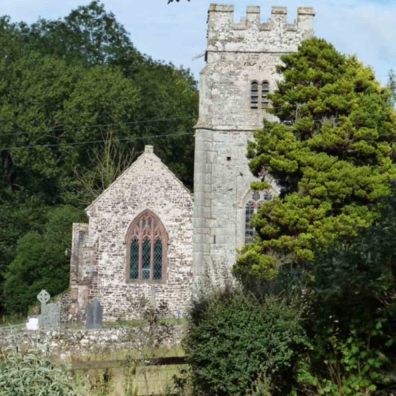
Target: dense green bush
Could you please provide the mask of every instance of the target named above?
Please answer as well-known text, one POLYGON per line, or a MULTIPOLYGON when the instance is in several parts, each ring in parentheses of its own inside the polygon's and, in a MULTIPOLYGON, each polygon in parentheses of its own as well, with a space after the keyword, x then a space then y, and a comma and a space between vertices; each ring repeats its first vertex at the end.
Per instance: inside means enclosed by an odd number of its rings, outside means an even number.
POLYGON ((306 348, 307 342, 296 311, 282 302, 274 299, 267 299, 263 304, 253 298, 244 296, 243 293, 226 291, 207 298, 195 304, 192 310, 188 334, 185 341, 185 346, 192 369, 192 378, 194 389, 194 394, 213 395, 243 395, 253 388, 257 382, 269 381, 272 394, 284 395, 293 383, 294 373, 299 352, 306 348))
POLYGON ((313 349, 308 358, 309 364, 301 369, 300 379, 305 386, 320 394, 336 395, 341 394, 363 395, 370 394, 390 386, 387 372, 395 355, 395 346, 394 331, 396 323, 396 195, 383 201, 380 208, 381 216, 374 224, 351 243, 339 242, 327 249, 317 253, 317 258, 308 272, 305 299, 310 307, 309 314, 305 319, 305 327, 313 345, 313 349))

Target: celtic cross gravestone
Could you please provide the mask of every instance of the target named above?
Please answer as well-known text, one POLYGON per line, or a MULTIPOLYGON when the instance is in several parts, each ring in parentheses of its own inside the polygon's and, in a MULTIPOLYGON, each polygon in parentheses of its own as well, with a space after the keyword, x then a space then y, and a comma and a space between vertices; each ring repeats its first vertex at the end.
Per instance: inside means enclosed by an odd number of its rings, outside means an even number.
POLYGON ((60 309, 59 304, 53 303, 48 304, 51 296, 46 290, 41 290, 37 297, 38 300, 41 304, 41 314, 39 318, 39 327, 42 329, 57 327, 60 325, 60 309))

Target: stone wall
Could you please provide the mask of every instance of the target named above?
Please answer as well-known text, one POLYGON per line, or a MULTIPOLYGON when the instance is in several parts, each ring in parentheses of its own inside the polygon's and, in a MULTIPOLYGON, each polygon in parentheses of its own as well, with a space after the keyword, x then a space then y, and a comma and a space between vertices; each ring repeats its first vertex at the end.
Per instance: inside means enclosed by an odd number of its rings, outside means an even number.
POLYGON ((111 321, 119 319, 128 320, 138 317, 137 306, 142 297, 158 304, 165 301, 172 316, 179 316, 184 314, 190 302, 192 279, 192 198, 191 194, 176 177, 161 161, 154 153, 152 146, 146 146, 145 152, 106 190, 87 208, 90 225, 74 225, 73 244, 71 266, 71 297, 77 312, 84 312, 87 302, 94 297, 100 301, 103 307, 104 320, 111 321), (127 273, 128 264, 126 236, 130 225, 137 216, 148 209, 157 216, 165 228, 168 238, 166 265, 164 269, 163 281, 129 281, 127 273))
MULTIPOLYGON (((129 328, 113 328, 96 330, 74 329, 66 329, 31 331, 25 330, 21 327, 13 326, 11 327, 0 327, 0 351, 18 348, 19 351, 26 351, 33 350, 45 352, 58 358, 66 359, 90 354, 113 353, 126 351, 141 350, 142 346, 142 338, 139 333, 142 330, 133 327, 129 328)), ((184 334, 184 327, 180 326, 175 326, 164 338, 161 346, 172 348, 179 346, 184 334)))
MULTIPOLYGON (((259 7, 248 7, 246 17, 239 22, 234 22, 234 7, 225 5, 211 5, 209 10, 208 31, 207 64, 201 73, 200 88, 200 105, 199 118, 196 128, 194 186, 194 271, 198 276, 204 268, 231 267, 235 262, 237 251, 244 243, 244 211, 245 199, 249 194, 250 184, 254 179, 249 169, 246 149, 247 143, 252 137, 253 131, 263 127, 263 117, 274 120, 259 103, 258 108, 251 108, 251 81, 268 81, 271 92, 275 89, 280 78, 276 71, 276 66, 280 64, 282 55, 296 51, 302 40, 313 35, 312 26, 314 14, 312 8, 299 8, 297 20, 293 23, 288 23, 286 7, 274 7, 269 21, 262 24, 259 7)), ((277 186, 273 185, 273 195, 278 192, 277 186)))

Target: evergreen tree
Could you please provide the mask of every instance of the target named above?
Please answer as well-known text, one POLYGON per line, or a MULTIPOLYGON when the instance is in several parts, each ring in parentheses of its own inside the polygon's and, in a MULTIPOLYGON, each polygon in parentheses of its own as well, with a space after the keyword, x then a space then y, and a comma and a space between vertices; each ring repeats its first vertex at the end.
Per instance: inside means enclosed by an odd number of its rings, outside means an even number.
MULTIPOLYGON (((250 167, 255 176, 270 174, 281 188, 281 194, 271 202, 261 207, 253 222, 257 232, 257 240, 244 249, 234 270, 240 277, 249 276, 271 278, 276 275, 281 265, 296 264, 314 260, 314 248, 325 246, 338 239, 348 240, 371 225, 377 214, 373 208, 382 198, 391 194, 391 183, 396 179, 395 151, 396 143, 396 115, 389 103, 389 92, 381 88, 375 79, 372 70, 363 66, 356 58, 342 55, 329 43, 317 38, 305 41, 296 53, 282 57, 283 63, 278 70, 284 77, 272 97, 272 113, 277 116, 280 122, 265 122, 264 129, 255 133, 255 141, 249 145, 250 167)), ((264 175, 264 183, 255 183, 254 188, 267 188, 264 175)))
POLYGON ((389 78, 388 85, 390 92, 390 102, 392 106, 395 106, 396 104, 396 75, 392 68, 389 73, 389 78))

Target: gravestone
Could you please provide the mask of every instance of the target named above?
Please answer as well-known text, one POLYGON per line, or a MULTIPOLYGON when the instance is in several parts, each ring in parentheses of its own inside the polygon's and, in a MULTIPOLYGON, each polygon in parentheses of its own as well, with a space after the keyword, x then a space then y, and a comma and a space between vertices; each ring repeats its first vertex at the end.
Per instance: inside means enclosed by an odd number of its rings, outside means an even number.
POLYGON ((55 303, 51 303, 46 305, 44 310, 41 314, 39 323, 41 328, 48 328, 59 327, 60 325, 60 308, 58 304, 55 303))
POLYGON ((48 302, 50 299, 50 295, 45 289, 41 290, 37 296, 38 301, 41 303, 41 308, 42 310, 44 305, 45 306, 48 302))
POLYGON ((86 328, 89 329, 99 329, 102 327, 103 309, 100 303, 97 299, 95 299, 88 305, 86 313, 86 328))
POLYGON ((39 318, 37 317, 30 317, 29 316, 28 321, 26 324, 26 329, 31 331, 38 330, 39 328, 39 318))
POLYGON ((41 290, 37 297, 38 300, 41 304, 41 314, 39 317, 39 327, 42 329, 51 328, 60 326, 60 307, 58 304, 54 303, 47 304, 51 297, 49 293, 45 290, 41 290))

